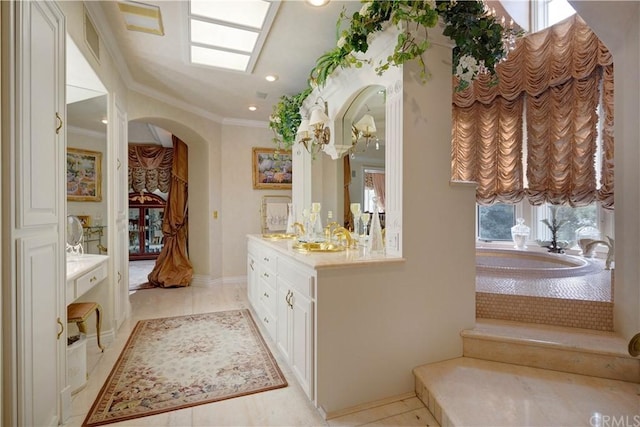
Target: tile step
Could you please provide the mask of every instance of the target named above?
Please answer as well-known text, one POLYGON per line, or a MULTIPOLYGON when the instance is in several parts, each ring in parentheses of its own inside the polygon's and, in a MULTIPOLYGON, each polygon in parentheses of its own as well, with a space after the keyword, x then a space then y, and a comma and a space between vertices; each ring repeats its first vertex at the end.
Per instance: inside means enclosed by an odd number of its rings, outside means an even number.
POLYGON ((631 422, 638 419, 640 404, 640 384, 593 377, 465 357, 415 367, 416 394, 434 416, 442 427, 457 426, 583 426, 610 425, 613 419, 631 422))
POLYGON ((463 356, 473 358, 514 364, 610 379, 640 383, 640 359, 634 358, 627 353, 627 341, 614 333, 582 329, 484 319, 478 319, 475 328, 462 331, 463 343, 463 356))

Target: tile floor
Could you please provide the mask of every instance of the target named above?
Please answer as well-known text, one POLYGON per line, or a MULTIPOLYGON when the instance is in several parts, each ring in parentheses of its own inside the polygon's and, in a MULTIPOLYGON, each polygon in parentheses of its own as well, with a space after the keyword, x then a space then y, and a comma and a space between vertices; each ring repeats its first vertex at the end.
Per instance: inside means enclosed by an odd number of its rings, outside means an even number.
POLYGON ((143 284, 148 282, 148 274, 152 271, 155 264, 156 260, 141 260, 137 261, 129 261, 129 290, 135 290, 139 286, 143 284))
MULTIPOLYGON (((409 398, 325 421, 313 406, 295 380, 273 344, 265 338, 289 383, 288 387, 166 413, 132 420, 112 425, 143 426, 336 426, 373 425, 380 426, 439 426, 425 407, 416 397, 409 398)), ((209 288, 192 287, 172 289, 148 289, 136 291, 131 294, 132 316, 119 330, 114 341, 109 343, 104 353, 88 346, 87 364, 89 377, 86 387, 72 397, 71 416, 64 425, 70 427, 80 426, 128 338, 130 332, 138 320, 143 319, 243 308, 248 308, 245 284, 227 284, 209 288)))

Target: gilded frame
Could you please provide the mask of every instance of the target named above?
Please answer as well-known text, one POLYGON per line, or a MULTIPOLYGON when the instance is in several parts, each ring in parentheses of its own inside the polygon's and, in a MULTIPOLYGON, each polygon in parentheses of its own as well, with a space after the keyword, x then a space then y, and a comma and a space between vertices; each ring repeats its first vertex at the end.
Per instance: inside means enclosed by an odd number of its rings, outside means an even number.
POLYGON ((67 148, 66 177, 67 201, 93 201, 98 202, 102 200, 101 185, 102 178, 101 174, 102 152, 71 148, 67 148))
POLYGON ((292 168, 292 155, 291 151, 281 150, 270 148, 254 147, 252 150, 252 165, 253 189, 273 189, 290 190, 292 186, 293 169, 292 168))

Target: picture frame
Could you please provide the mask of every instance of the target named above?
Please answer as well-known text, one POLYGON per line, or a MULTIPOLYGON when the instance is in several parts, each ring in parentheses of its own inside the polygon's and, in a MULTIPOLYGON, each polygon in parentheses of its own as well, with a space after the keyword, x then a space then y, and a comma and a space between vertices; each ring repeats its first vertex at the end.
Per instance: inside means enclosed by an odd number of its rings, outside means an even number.
POLYGON ((85 215, 76 215, 76 216, 79 220, 81 224, 84 228, 92 226, 91 225, 91 216, 85 215))
POLYGON ((252 153, 253 189, 273 189, 290 190, 292 186, 293 171, 292 166, 292 152, 289 150, 278 150, 274 148, 254 147, 252 153))
POLYGON ((101 172, 102 152, 72 148, 67 148, 66 177, 67 201, 94 201, 98 202, 102 200, 101 187, 101 172))

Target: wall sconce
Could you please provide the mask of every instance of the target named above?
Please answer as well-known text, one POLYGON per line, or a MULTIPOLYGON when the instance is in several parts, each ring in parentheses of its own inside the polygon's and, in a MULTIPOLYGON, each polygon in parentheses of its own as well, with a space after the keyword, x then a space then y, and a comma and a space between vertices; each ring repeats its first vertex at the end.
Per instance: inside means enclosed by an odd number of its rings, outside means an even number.
MULTIPOLYGON (((352 146, 349 150, 353 159, 355 152, 365 152, 368 148, 371 141, 374 136, 375 138, 376 131, 376 127, 374 119, 370 114, 365 114, 360 120, 353 125, 354 131, 355 140, 352 146), (364 137, 365 146, 359 150, 357 149, 359 140, 364 137)), ((379 148, 379 144, 376 138, 376 150, 380 149, 379 148)))
POLYGON ((309 119, 303 119, 298 129, 297 133, 299 140, 304 146, 307 151, 314 156, 326 145, 330 143, 330 129, 325 126, 330 120, 327 114, 327 103, 320 96, 312 109, 309 119), (323 101, 324 108, 319 104, 319 100, 323 101))

